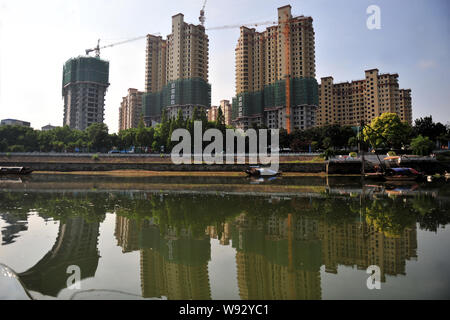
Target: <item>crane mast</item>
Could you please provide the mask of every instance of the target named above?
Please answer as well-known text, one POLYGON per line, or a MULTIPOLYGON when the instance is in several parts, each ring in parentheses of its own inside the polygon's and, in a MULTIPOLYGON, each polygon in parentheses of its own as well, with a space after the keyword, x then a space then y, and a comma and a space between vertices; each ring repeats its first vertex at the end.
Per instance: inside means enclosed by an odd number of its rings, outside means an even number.
POLYGON ((207 2, 207 0, 205 0, 202 8, 200 11, 199 21, 203 27, 206 20, 205 13, 205 9, 207 2))

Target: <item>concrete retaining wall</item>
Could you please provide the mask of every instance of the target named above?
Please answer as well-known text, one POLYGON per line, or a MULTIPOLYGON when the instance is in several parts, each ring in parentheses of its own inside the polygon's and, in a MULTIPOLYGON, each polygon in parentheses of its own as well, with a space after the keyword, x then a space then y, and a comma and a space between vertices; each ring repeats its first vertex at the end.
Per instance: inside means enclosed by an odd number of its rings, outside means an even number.
MULTIPOLYGON (((248 168, 248 165, 235 164, 231 165, 226 164, 220 165, 208 165, 204 164, 198 165, 175 165, 171 163, 135 163, 131 162, 117 163, 108 163, 96 162, 84 163, 62 162, 8 162, 2 161, 0 166, 20 166, 29 167, 36 171, 52 171, 63 172, 86 171, 104 171, 127 170, 166 171, 206 172, 241 172, 248 168)), ((283 172, 316 173, 320 173, 325 172, 329 174, 361 174, 361 161, 330 161, 321 163, 281 163, 279 169, 283 172)), ((411 167, 426 174, 444 173, 446 170, 450 172, 448 165, 435 161, 404 161, 401 165, 405 167, 411 167)), ((366 172, 372 171, 371 164, 366 162, 366 172)))
MULTIPOLYGON (((44 162, 37 163, 35 162, 22 162, 18 163, 12 162, 7 163, 3 162, 0 166, 20 166, 29 167, 37 171, 55 171, 62 172, 85 171, 103 171, 126 170, 168 171, 206 172, 241 172, 248 168, 248 165, 243 165, 239 164, 229 165, 225 164, 221 165, 177 165, 171 164, 149 163, 84 163, 50 162, 52 163, 44 162)), ((283 172, 321 173, 326 171, 326 167, 325 163, 292 163, 287 164, 280 164, 280 170, 283 172)))

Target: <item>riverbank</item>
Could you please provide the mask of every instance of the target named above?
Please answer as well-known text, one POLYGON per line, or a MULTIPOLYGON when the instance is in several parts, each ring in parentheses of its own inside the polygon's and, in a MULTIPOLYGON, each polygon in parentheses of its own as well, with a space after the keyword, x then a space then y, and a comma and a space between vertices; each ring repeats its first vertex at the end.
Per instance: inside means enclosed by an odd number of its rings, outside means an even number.
MULTIPOLYGON (((139 171, 139 176, 156 174, 177 176, 202 175, 218 175, 229 176, 242 175, 250 164, 186 164, 176 165, 171 162, 170 156, 148 155, 118 155, 104 154, 100 155, 58 154, 14 154, 10 155, 0 154, 0 166, 9 167, 30 167, 36 172, 53 172, 79 173, 88 172, 92 174, 99 172, 111 172, 116 175, 136 175, 139 171)), ((320 160, 315 154, 303 155, 284 155, 280 156, 279 170, 285 174, 289 173, 302 174, 331 174, 344 175, 361 174, 362 163, 360 158, 336 158, 329 161, 320 160)), ((427 174, 443 173, 450 170, 449 163, 431 158, 426 159, 403 159, 401 165, 405 167, 410 167, 427 174)), ((374 162, 365 161, 365 172, 373 171, 374 162)))

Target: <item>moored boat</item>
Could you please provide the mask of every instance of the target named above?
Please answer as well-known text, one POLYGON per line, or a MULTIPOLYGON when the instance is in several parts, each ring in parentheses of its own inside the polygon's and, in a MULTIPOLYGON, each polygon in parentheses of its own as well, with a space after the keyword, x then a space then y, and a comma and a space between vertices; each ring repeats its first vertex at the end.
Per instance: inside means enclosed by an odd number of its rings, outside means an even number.
POLYGON ((391 168, 386 171, 385 178, 388 181, 414 181, 423 178, 423 174, 412 168, 398 167, 400 168, 391 168))
POLYGON ((367 178, 387 181, 391 182, 398 181, 415 181, 423 178, 423 174, 412 168, 400 167, 398 168, 388 168, 383 172, 368 173, 364 175, 367 178))
POLYGON ((29 174, 34 171, 31 168, 27 167, 0 167, 0 174, 19 175, 25 175, 29 174))
POLYGON ((265 177, 273 176, 277 176, 281 175, 281 172, 279 171, 275 171, 271 169, 258 167, 254 166, 256 167, 250 167, 249 169, 245 170, 245 173, 249 176, 256 177, 260 177, 267 176, 265 177))

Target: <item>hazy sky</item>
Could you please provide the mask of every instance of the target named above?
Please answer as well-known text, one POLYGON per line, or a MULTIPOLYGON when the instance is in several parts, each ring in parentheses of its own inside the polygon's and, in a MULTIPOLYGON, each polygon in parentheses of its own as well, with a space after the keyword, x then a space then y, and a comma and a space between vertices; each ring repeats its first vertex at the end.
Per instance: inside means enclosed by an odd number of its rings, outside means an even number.
MULTIPOLYGON (((450 42, 450 1, 446 0, 300 0, 283 1, 251 0, 208 0, 206 8, 206 27, 276 20, 278 7, 291 3, 294 15, 313 16, 316 35, 316 75, 319 82, 321 77, 332 75, 336 81, 349 81, 363 78, 365 69, 377 68, 383 73, 398 73, 400 88, 412 88, 413 118, 431 114, 435 120, 447 123, 450 119, 450 64, 449 60, 450 42), (381 30, 369 30, 366 25, 368 5, 378 5, 381 10, 381 30)), ((63 102, 61 94, 62 68, 65 61, 72 57, 84 54, 84 50, 95 46, 99 37, 103 45, 151 33, 159 33, 164 37, 171 32, 171 17, 180 12, 185 15, 185 21, 197 24, 203 0, 182 0, 160 1, 138 0, 0 0, 0 119, 11 118, 29 121, 35 129, 47 124, 62 125, 63 117, 63 102)), ((145 39, 103 50, 100 57, 110 61, 110 86, 106 96, 105 121, 113 133, 118 130, 118 109, 122 98, 130 87, 144 90, 145 39)), ((231 99, 235 93, 234 51, 239 35, 239 28, 207 31, 210 41, 210 82, 212 86, 212 104, 217 105, 221 99, 231 99)))

